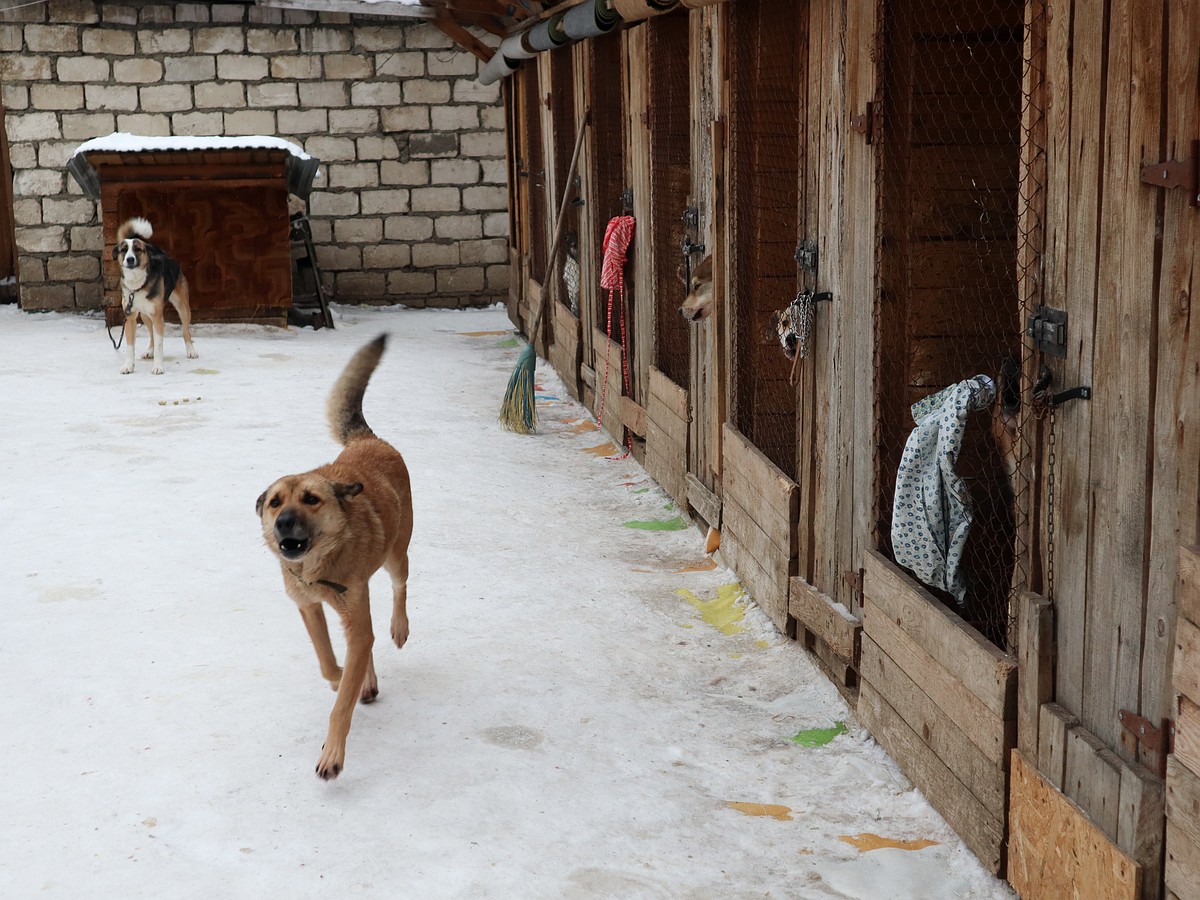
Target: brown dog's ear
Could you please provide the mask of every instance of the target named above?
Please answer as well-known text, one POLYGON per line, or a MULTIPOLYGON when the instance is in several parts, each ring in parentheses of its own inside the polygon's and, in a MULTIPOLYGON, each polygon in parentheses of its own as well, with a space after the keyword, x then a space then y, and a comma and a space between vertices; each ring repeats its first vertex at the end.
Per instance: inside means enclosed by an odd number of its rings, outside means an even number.
POLYGON ((694 280, 704 281, 708 281, 712 279, 712 256, 710 255, 705 257, 693 271, 692 275, 694 280))
POLYGON ((335 495, 340 502, 350 497, 356 496, 362 492, 364 486, 360 483, 345 483, 333 482, 332 485, 335 495))
POLYGON ((118 242, 113 248, 111 254, 112 259, 116 260, 119 256, 120 249, 120 245, 118 242))
POLYGON ((257 498, 256 505, 256 512, 260 518, 261 518, 267 494, 266 490, 257 498))

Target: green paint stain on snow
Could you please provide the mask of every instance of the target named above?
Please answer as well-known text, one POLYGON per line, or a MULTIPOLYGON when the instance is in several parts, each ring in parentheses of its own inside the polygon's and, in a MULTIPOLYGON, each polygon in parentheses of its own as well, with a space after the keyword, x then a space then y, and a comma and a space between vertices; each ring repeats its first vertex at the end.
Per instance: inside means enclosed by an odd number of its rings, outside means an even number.
POLYGON ((649 488, 642 488, 632 491, 633 494, 641 494, 649 492, 649 488))
POLYGON ((741 623, 744 618, 744 608, 737 605, 737 601, 746 595, 745 589, 737 582, 718 587, 716 598, 709 600, 703 600, 687 589, 678 589, 676 593, 697 609, 705 622, 722 633, 731 636, 744 632, 747 628, 741 623))
POLYGON ((802 746, 812 748, 825 746, 835 739, 838 735, 848 733, 844 721, 837 721, 833 727, 811 729, 803 731, 794 736, 791 741, 802 746))
POLYGON ((688 526, 681 517, 677 516, 669 520, 629 521, 624 523, 626 527, 640 530, 655 531, 674 531, 685 530, 688 526))
POLYGON ((509 338, 511 339, 504 340, 497 343, 497 348, 508 349, 517 347, 519 344, 518 340, 514 338, 509 338))

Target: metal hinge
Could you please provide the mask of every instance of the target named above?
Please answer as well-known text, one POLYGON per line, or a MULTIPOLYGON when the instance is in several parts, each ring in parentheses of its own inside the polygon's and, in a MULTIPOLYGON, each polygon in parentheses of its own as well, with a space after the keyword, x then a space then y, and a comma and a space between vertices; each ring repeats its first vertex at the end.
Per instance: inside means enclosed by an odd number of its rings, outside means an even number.
POLYGON ((1123 727, 1134 736, 1139 745, 1146 750, 1160 755, 1160 774, 1165 774, 1166 758, 1173 750, 1176 727, 1174 722, 1168 718, 1163 719, 1160 727, 1144 717, 1129 710, 1119 710, 1119 719, 1123 727))
POLYGON ((1192 144, 1192 154, 1189 159, 1164 161, 1145 166, 1141 169, 1140 178, 1142 183, 1169 189, 1183 188, 1188 194, 1191 205, 1200 207, 1200 140, 1192 144))
POLYGON ((865 570, 860 569, 856 570, 848 570, 843 573, 843 579, 853 590, 855 597, 861 599, 863 592, 864 578, 865 570))
POLYGON ((1042 353, 1059 358, 1066 358, 1066 347, 1068 315, 1066 311, 1038 305, 1027 320, 1026 333, 1034 342, 1042 353))
POLYGON ((873 143, 875 138, 875 102, 868 101, 864 112, 851 114, 849 124, 850 130, 865 135, 867 144, 873 143))

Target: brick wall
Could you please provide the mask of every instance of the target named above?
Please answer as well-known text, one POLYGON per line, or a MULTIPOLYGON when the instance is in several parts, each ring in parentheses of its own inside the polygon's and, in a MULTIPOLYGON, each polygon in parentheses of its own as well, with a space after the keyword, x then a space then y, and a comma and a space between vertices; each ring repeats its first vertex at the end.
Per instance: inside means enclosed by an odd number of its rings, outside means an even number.
POLYGON ((64 166, 80 142, 116 131, 148 135, 276 135, 293 141, 323 162, 308 203, 319 267, 334 300, 462 307, 492 302, 508 287, 504 120, 497 87, 477 83, 478 60, 426 22, 263 8, 241 3, 125 3, 53 0, 0 13, 0 88, 14 173, 14 203, 22 304, 25 309, 91 309, 102 305, 100 258, 103 248, 98 204, 86 198, 64 166))

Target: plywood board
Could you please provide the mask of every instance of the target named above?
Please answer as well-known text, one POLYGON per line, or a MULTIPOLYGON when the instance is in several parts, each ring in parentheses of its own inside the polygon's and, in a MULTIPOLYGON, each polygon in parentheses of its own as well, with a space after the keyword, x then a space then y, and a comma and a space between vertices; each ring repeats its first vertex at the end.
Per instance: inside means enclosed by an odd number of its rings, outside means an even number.
POLYGON ((1137 900, 1141 873, 1137 863, 1119 850, 1087 817, 1082 810, 1046 781, 1015 749, 1012 755, 1010 796, 1008 880, 1023 898, 1062 898, 1066 900, 1137 900))
POLYGON ((857 711, 864 724, 885 750, 899 762, 905 773, 990 872, 999 873, 1004 865, 1004 824, 987 810, 964 785, 903 720, 870 682, 864 680, 861 685, 857 711))

